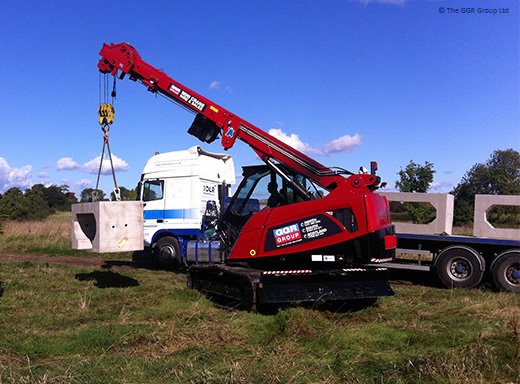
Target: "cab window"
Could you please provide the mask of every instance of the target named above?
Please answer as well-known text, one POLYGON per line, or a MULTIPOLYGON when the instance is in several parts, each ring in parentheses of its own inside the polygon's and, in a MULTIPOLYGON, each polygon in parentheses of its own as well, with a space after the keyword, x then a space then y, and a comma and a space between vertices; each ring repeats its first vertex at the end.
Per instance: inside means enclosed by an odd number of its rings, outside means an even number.
POLYGON ((152 180, 144 182, 143 193, 143 200, 144 202, 148 201, 159 200, 163 198, 164 182, 161 180, 152 180))

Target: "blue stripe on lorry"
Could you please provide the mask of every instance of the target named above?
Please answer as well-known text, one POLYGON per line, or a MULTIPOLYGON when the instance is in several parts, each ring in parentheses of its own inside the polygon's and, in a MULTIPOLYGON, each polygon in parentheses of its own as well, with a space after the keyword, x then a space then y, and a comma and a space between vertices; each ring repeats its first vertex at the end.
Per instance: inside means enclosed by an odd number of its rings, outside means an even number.
POLYGON ((198 209, 172 209, 170 210, 144 210, 144 220, 165 219, 193 219, 198 217, 198 209))

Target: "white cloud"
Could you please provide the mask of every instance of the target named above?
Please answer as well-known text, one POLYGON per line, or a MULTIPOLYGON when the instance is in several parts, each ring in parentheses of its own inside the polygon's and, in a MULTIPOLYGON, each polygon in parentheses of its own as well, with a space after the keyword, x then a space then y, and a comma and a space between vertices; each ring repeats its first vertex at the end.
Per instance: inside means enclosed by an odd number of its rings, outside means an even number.
POLYGON ((38 178, 43 179, 48 179, 50 177, 49 173, 45 172, 41 172, 38 174, 38 178))
POLYGON ((3 192, 13 187, 18 187, 22 190, 29 187, 33 184, 31 180, 31 176, 32 166, 28 165, 20 168, 11 168, 5 158, 0 157, 0 192, 3 192))
POLYGON ((323 145, 322 150, 324 154, 328 155, 334 153, 345 152, 349 152, 353 151, 356 147, 360 145, 362 141, 362 136, 356 133, 354 136, 346 135, 336 139, 328 143, 323 145))
POLYGON ((229 86, 227 86, 223 87, 222 83, 218 81, 214 81, 210 83, 209 88, 209 89, 214 90, 218 90, 225 89, 223 90, 229 93, 232 93, 232 88, 229 86))
POLYGON ((87 179, 82 179, 78 181, 74 181, 70 179, 66 178, 64 178, 60 180, 60 185, 68 185, 69 187, 69 191, 75 193, 76 197, 79 199, 80 194, 84 189, 89 188, 93 188, 95 185, 95 181, 87 179))
MULTIPOLYGON (((75 171, 86 172, 90 174, 97 174, 99 171, 99 167, 101 156, 98 156, 83 164, 79 164, 70 157, 65 157, 58 160, 56 164, 56 169, 59 171, 75 171)), ((114 167, 114 171, 127 171, 129 167, 127 162, 113 154, 112 155, 112 159, 114 167)), ((104 175, 111 174, 112 172, 109 158, 105 156, 103 160, 102 168, 101 173, 104 175)))
POLYGON ((84 189, 89 188, 94 186, 94 182, 92 180, 86 179, 82 179, 73 184, 78 187, 80 191, 84 189))
POLYGON ((288 135, 280 129, 270 129, 268 133, 272 136, 285 143, 289 145, 295 149, 302 152, 311 152, 313 151, 310 145, 306 143, 302 142, 298 135, 293 133, 293 134, 288 135))
POLYGON ((346 152, 350 152, 362 143, 362 135, 356 133, 354 136, 346 135, 338 138, 317 148, 313 147, 309 144, 302 141, 297 134, 287 134, 280 129, 270 129, 268 133, 283 142, 289 145, 299 151, 306 153, 312 153, 318 155, 326 156, 335 153, 346 152))
POLYGON ((448 193, 451 190, 453 189, 453 182, 449 181, 445 181, 443 182, 437 182, 431 183, 429 187, 428 192, 444 193, 448 193))
POLYGON ((81 166, 71 158, 70 157, 66 157, 58 160, 56 164, 56 169, 59 171, 65 170, 69 170, 76 171, 81 170, 81 166))
MULTIPOLYGON (((91 174, 97 174, 99 171, 99 166, 101 157, 97 155, 97 157, 91 160, 83 165, 83 169, 87 172, 91 174)), ((129 167, 126 161, 125 161, 113 154, 112 155, 112 160, 114 168, 114 171, 128 171, 129 167)), ((110 159, 105 157, 103 161, 102 167, 101 174, 105 175, 113 173, 110 164, 110 159)))

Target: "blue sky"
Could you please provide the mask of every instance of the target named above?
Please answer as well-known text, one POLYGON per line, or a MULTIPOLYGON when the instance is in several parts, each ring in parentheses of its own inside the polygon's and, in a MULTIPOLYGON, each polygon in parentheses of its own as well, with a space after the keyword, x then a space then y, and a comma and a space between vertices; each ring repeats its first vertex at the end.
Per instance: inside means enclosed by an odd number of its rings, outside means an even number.
MULTIPOLYGON (((3 86, 0 95, 0 193, 13 186, 24 189, 35 183, 67 185, 78 194, 84 188, 95 186, 103 140, 97 117, 99 102, 98 53, 104 43, 128 42, 136 48, 144 60, 165 72, 176 80, 264 130, 284 138, 324 164, 353 170, 377 160, 381 178, 394 188, 399 170, 413 160, 417 163, 432 162, 436 171, 432 192, 449 192, 475 163, 484 163, 495 149, 520 149, 520 17, 518 0, 456 0, 198 1, 24 1, 3 0, 0 4, 0 74, 3 86), (474 8, 474 13, 461 13, 464 7, 474 8)), ((186 132, 194 116, 164 99, 155 97, 138 84, 125 80, 117 82, 116 119, 110 131, 111 150, 116 159, 117 184, 134 189, 146 160, 155 153, 184 149, 201 143, 186 132)), ((237 167, 259 162, 246 144, 239 142, 230 151, 237 167)), ((101 176, 100 187, 107 193, 114 187, 110 172, 101 176)), ((223 152, 218 140, 203 148, 215 152, 223 152)))

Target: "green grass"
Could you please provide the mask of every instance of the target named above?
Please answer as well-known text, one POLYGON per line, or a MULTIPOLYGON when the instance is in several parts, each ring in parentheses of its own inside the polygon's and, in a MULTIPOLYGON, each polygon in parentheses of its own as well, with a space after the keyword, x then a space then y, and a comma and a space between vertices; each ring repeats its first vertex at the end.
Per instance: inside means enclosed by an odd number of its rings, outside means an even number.
MULTIPOLYGON (((333 383, 520 383, 520 295, 478 290, 447 290, 416 286, 395 286, 396 296, 380 299, 375 306, 354 313, 334 313, 295 306, 269 316, 244 312, 230 312, 217 308, 198 292, 187 289, 185 275, 143 269, 97 270, 48 264, 4 262, 0 264, 0 383, 333 383)), ((61 213, 41 222, 5 223, 0 238, 0 252, 82 256, 106 258, 106 254, 72 250, 70 238, 70 213, 61 213)), ((120 253, 108 257, 130 260, 130 253, 120 253)))
POLYGON ((103 271, 44 264, 7 262, 0 265, 0 383, 483 383, 512 383, 520 381, 520 295, 474 290, 446 290, 423 287, 395 286, 396 296, 379 300, 376 306, 352 313, 335 313, 299 307, 290 308, 269 316, 244 312, 229 312, 218 308, 197 292, 186 289, 185 275, 141 269, 103 271))

